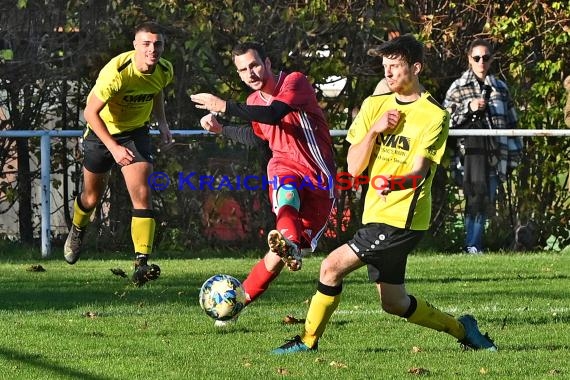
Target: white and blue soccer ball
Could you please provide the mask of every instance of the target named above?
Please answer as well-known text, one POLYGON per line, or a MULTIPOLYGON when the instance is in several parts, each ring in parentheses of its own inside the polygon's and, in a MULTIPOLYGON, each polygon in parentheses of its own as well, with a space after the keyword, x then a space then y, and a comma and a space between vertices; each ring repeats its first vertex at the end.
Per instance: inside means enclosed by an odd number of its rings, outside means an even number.
POLYGON ((246 297, 244 289, 240 281, 230 275, 222 274, 218 274, 211 277, 204 282, 201 288, 199 296, 199 301, 201 307, 209 317, 218 320, 229 320, 239 313, 245 307, 246 297))

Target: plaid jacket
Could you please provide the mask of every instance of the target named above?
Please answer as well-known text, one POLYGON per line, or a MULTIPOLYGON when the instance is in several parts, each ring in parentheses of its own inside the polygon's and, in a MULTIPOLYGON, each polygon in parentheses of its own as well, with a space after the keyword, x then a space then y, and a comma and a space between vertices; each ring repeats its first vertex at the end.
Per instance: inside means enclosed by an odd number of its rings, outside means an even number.
MULTIPOLYGON (((467 70, 456 80, 452 84, 446 94, 444 105, 451 112, 451 128, 460 128, 471 120, 474 114, 469 108, 469 104, 473 99, 482 97, 480 86, 475 75, 472 70, 467 70)), ((516 129, 518 119, 515 107, 507 87, 505 83, 492 75, 487 75, 483 84, 490 86, 492 90, 488 104, 488 118, 484 118, 484 123, 491 129, 516 129)), ((522 137, 498 136, 495 138, 499 146, 500 152, 499 163, 497 167, 498 173, 501 178, 505 177, 509 168, 514 168, 520 163, 522 146, 522 137)))

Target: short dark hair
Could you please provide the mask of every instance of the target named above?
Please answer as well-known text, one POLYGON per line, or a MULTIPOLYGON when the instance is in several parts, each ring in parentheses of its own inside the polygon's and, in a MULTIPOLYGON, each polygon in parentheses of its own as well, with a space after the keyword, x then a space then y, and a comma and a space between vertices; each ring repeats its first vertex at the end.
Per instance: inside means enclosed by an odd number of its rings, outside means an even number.
POLYGON ((375 50, 376 55, 384 57, 401 57, 407 64, 411 65, 415 63, 420 63, 423 67, 424 61, 424 44, 416 39, 412 34, 406 34, 385 42, 376 49, 375 50))
POLYGON ((135 35, 140 32, 144 32, 164 35, 164 31, 162 26, 155 22, 149 21, 136 25, 135 30, 135 35))
POLYGON ((249 41, 247 42, 243 42, 236 45, 232 50, 231 55, 233 61, 236 56, 245 54, 249 50, 253 50, 257 52, 257 53, 263 62, 267 57, 265 50, 261 44, 257 42, 253 41, 249 41))
POLYGON ((486 47, 489 51, 492 56, 493 54, 493 49, 490 42, 486 40, 482 39, 474 39, 468 46, 466 53, 470 55, 475 47, 480 46, 486 47))

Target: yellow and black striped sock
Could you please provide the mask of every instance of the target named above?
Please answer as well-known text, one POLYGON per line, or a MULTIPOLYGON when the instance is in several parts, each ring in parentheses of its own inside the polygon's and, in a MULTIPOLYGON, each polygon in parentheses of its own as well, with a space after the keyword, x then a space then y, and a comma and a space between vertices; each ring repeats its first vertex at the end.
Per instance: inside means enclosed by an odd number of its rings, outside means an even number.
POLYGON ((450 314, 444 313, 425 301, 416 297, 409 295, 411 302, 410 308, 408 310, 402 317, 407 319, 407 321, 418 325, 436 330, 445 332, 453 336, 459 340, 462 340, 465 336, 465 330, 462 324, 450 314))
POLYGON ((73 210, 73 224, 77 227, 82 229, 89 224, 91 216, 95 208, 89 210, 84 207, 81 201, 81 193, 76 196, 74 203, 73 210))
POLYGON ((317 288, 315 295, 312 298, 306 318, 305 325, 305 330, 301 338, 302 340, 308 347, 313 348, 324 332, 326 326, 331 316, 337 308, 340 301, 342 289, 342 284, 339 286, 328 286, 319 282, 317 288))
POLYGON ((131 225, 131 234, 135 252, 138 254, 142 254, 149 255, 152 251, 156 222, 155 222, 153 210, 145 209, 133 209, 131 225))

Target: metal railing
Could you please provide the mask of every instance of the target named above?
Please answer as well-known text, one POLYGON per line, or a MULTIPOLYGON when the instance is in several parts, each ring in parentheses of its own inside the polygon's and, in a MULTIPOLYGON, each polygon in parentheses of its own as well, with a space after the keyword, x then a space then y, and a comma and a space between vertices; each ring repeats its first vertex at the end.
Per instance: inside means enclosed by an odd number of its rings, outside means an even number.
MULTIPOLYGON (((15 130, 2 130, 0 133, 0 138, 21 138, 40 137, 41 203, 41 251, 43 259, 49 257, 51 250, 51 211, 50 206, 51 180, 51 167, 50 163, 51 151, 51 139, 59 137, 80 137, 84 131, 72 130, 43 130, 39 131, 15 130)), ((448 132, 450 136, 530 136, 535 137, 558 136, 570 136, 570 129, 552 130, 554 129, 532 130, 510 129, 496 129, 492 130, 488 129, 452 129, 448 132)), ((172 130, 172 136, 179 136, 206 135, 210 132, 202 130, 172 130)), ((331 130, 331 136, 335 137, 346 136, 347 130, 331 130)), ((154 135, 158 135, 160 131, 152 130, 149 132, 154 135)))

